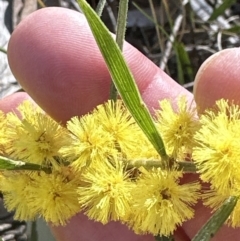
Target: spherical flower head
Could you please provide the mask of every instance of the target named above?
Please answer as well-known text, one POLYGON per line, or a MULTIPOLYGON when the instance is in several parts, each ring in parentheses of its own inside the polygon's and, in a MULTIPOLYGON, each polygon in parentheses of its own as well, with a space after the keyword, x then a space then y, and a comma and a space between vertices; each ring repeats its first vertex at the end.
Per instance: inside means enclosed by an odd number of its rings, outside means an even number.
POLYGON ((5 112, 4 114, 1 110, 0 112, 0 155, 5 155, 6 144, 7 145, 8 144, 8 140, 6 134, 6 119, 5 112))
POLYGON ((13 158, 22 160, 42 165, 52 165, 56 167, 60 163, 58 163, 60 155, 59 151, 62 146, 68 144, 67 134, 66 130, 62 127, 56 122, 52 119, 39 108, 35 106, 28 101, 24 101, 18 108, 21 115, 21 120, 17 115, 13 113, 9 113, 7 116, 7 128, 6 132, 11 143, 7 149, 8 154, 13 158))
POLYGON ((79 198, 79 202, 86 215, 90 218, 105 224, 110 221, 115 221, 120 220, 126 215, 127 215, 131 208, 131 192, 135 184, 129 180, 128 173, 126 173, 122 164, 119 164, 115 167, 103 163, 97 166, 89 168, 82 176, 82 185, 78 188, 79 198))
MULTIPOLYGON (((113 139, 115 147, 118 151, 122 153, 125 157, 129 158, 133 158, 134 155, 138 155, 141 150, 141 146, 146 145, 147 139, 140 128, 135 121, 121 100, 117 100, 116 102, 109 100, 106 104, 100 105, 96 108, 94 112, 99 123, 99 124, 103 126, 104 130, 110 134, 113 139)), ((149 142, 148 146, 151 146, 149 142)))
POLYGON ((196 113, 195 114, 195 109, 188 106, 187 97, 183 96, 178 99, 177 110, 173 110, 175 109, 169 100, 165 99, 160 102, 160 110, 156 111, 157 121, 157 126, 161 134, 167 150, 168 155, 176 159, 183 159, 191 153, 192 149, 195 144, 193 137, 196 131, 199 127, 199 124, 195 117, 196 113))
POLYGON ((15 218, 19 220, 31 220, 41 216, 48 222, 50 222, 54 225, 64 225, 69 219, 80 211, 80 205, 79 205, 76 191, 79 184, 79 180, 78 178, 79 174, 71 170, 67 171, 70 167, 62 167, 59 172, 55 171, 50 174, 47 174, 43 172, 29 172, 23 171, 19 172, 4 172, 1 178, 1 183, 0 188, 4 195, 5 205, 9 211, 15 211, 15 218))
POLYGON ((37 187, 34 186, 34 180, 30 177, 29 172, 23 171, 6 171, 1 174, 0 183, 0 189, 4 196, 4 201, 6 208, 10 211, 15 211, 15 216, 14 214, 15 219, 23 221, 24 220, 34 220, 37 214, 37 210, 32 206, 31 194, 37 190, 37 187))
POLYGON ((161 170, 160 168, 144 172, 136 182, 136 186, 131 193, 134 201, 133 205, 132 214, 129 218, 128 223, 137 233, 150 233, 154 235, 167 236, 171 235, 178 225, 180 225, 185 221, 191 219, 194 215, 194 210, 190 207, 196 203, 199 196, 200 185, 196 182, 183 184, 179 183, 182 173, 174 170, 161 170))
POLYGON ((201 179, 205 182, 209 182, 215 188, 224 193, 229 189, 234 188, 235 182, 239 182, 240 177, 239 173, 240 159, 239 160, 240 152, 240 134, 238 130, 240 129, 240 111, 239 106, 233 104, 229 104, 228 101, 222 99, 216 102, 216 109, 207 111, 200 117, 201 129, 195 134, 194 138, 198 144, 193 150, 193 154, 192 155, 200 174, 201 179))
POLYGON ((32 197, 35 206, 38 211, 39 216, 43 217, 47 222, 50 222, 54 225, 65 225, 71 217, 77 214, 80 210, 80 206, 78 202, 77 188, 79 184, 79 180, 78 173, 73 170, 68 173, 65 169, 60 171, 55 171, 51 174, 47 174, 43 172, 37 173, 34 176, 35 183, 39 187, 32 193, 32 197))
POLYGON ((77 117, 73 117, 67 124, 67 129, 69 130, 71 139, 71 144, 61 148, 61 153, 71 162, 74 167, 80 170, 84 167, 88 167, 91 163, 95 164, 97 162, 102 161, 106 161, 110 157, 116 155, 116 151, 114 147, 113 140, 112 136, 104 130, 104 128, 100 125, 96 119, 94 114, 90 114, 82 117, 81 118, 77 117))

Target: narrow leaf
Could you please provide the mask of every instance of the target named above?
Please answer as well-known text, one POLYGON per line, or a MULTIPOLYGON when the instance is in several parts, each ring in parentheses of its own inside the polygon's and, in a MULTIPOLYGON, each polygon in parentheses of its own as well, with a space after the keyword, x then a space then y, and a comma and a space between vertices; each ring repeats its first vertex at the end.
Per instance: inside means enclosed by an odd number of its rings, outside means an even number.
POLYGON ((184 78, 184 74, 182 64, 180 57, 180 55, 178 51, 177 44, 176 42, 175 45, 175 51, 176 57, 177 69, 178 81, 182 86, 185 83, 184 78))
POLYGON ((7 50, 3 49, 5 48, 0 47, 0 52, 5 53, 3 54, 7 54, 7 50))
POLYGON ((181 85, 185 84, 184 75, 185 72, 190 80, 194 79, 194 76, 192 67, 190 59, 188 54, 183 43, 176 41, 174 46, 176 51, 177 56, 178 72, 178 73, 180 72, 179 76, 178 77, 179 82, 181 85))
POLYGON ((224 203, 212 216, 207 222, 199 231, 196 235, 192 240, 193 241, 209 241, 217 232, 222 226, 229 216, 233 210, 238 200, 238 198, 236 197, 229 197, 224 203))
POLYGON ((223 33, 228 34, 239 34, 240 32, 240 26, 238 25, 233 25, 232 27, 228 28, 222 30, 223 33))
POLYGON ((110 33, 97 15, 93 10, 86 2, 85 0, 77 0, 80 6, 87 19, 96 41, 108 67, 110 73, 115 85, 123 100, 125 104, 138 124, 144 132, 150 141, 163 159, 166 159, 167 157, 163 142, 161 137, 158 132, 150 114, 145 104, 141 98, 140 94, 138 90, 134 79, 129 69, 119 48, 110 33))
POLYGON ((16 161, 2 156, 0 156, 0 170, 31 170, 36 171, 40 170, 44 171, 48 173, 51 172, 51 169, 37 164, 20 161, 16 161))
POLYGON ((226 11, 226 9, 230 8, 232 4, 233 4, 237 1, 235 0, 224 0, 220 6, 215 9, 214 10, 209 19, 209 21, 212 21, 216 19, 226 11))

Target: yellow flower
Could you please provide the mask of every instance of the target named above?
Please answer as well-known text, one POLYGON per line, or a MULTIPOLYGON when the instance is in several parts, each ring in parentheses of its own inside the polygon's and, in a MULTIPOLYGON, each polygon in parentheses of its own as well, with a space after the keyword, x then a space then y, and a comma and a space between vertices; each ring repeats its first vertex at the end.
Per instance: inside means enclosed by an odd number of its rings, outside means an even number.
POLYGON ((231 105, 225 100, 221 100, 216 103, 217 107, 217 111, 209 110, 203 115, 202 114, 200 121, 202 125, 201 129, 196 134, 194 137, 198 144, 193 150, 193 158, 199 171, 201 179, 205 182, 209 182, 215 188, 219 190, 219 192, 225 193, 230 188, 234 188, 236 181, 239 183, 240 177, 239 173, 240 159, 240 132, 238 131, 240 128, 240 110, 238 105, 231 105))
POLYGON ((160 102, 161 110, 156 111, 157 119, 157 126, 161 134, 167 150, 168 154, 169 155, 176 159, 182 159, 191 152, 193 147, 195 143, 193 137, 194 134, 199 127, 198 121, 195 118, 196 112, 195 114, 195 109, 191 109, 188 105, 186 97, 182 96, 178 101, 178 106, 177 104, 178 109, 175 111, 170 101, 166 99, 160 102))
POLYGON ((122 219, 126 215, 127 215, 131 208, 130 204, 131 198, 131 192, 134 186, 134 184, 129 179, 128 175, 121 164, 119 164, 115 167, 105 164, 100 164, 94 168, 90 168, 83 174, 82 178, 83 184, 78 188, 79 198, 79 202, 86 215, 90 218, 103 223, 104 224, 112 220, 116 221, 122 219))
POLYGON ((129 113, 120 100, 115 103, 111 101, 99 106, 90 114, 80 117, 73 117, 67 124, 67 128, 70 132, 70 136, 72 140, 70 145, 64 146, 61 149, 61 154, 71 162, 73 166, 79 170, 92 164, 97 166, 97 162, 102 161, 108 162, 108 159, 117 158, 126 160, 140 159, 138 158, 150 159, 159 158, 158 154, 129 113))
POLYGON ((146 143, 141 145, 142 140, 146 142, 146 138, 141 130, 121 100, 117 100, 116 103, 110 100, 103 105, 98 106, 95 111, 96 117, 98 122, 103 126, 104 130, 110 134, 113 139, 116 149, 128 158, 132 158, 133 155, 137 153, 138 157, 141 150, 140 146, 146 145, 146 143))
POLYGON ((68 143, 68 140, 65 138, 67 134, 66 130, 44 113, 37 107, 28 101, 24 101, 18 108, 21 114, 21 121, 16 114, 10 113, 7 116, 7 128, 6 133, 11 143, 12 144, 8 145, 7 152, 12 158, 18 159, 42 165, 48 165, 50 164, 56 167, 59 163, 60 155, 59 151, 62 145, 68 143))
POLYGON ((240 204, 239 200, 238 200, 236 205, 227 222, 231 227, 235 228, 239 228, 240 226, 240 204))
POLYGON ((0 112, 0 155, 5 155, 5 149, 7 144, 6 131, 6 118, 5 114, 1 111, 0 112))
POLYGON ((50 222, 54 225, 64 225, 69 219, 80 211, 80 207, 77 196, 77 188, 79 184, 78 174, 65 167, 61 167, 61 172, 55 171, 51 174, 47 174, 43 172, 4 172, 3 177, 1 177, 1 181, 0 188, 4 195, 5 204, 8 210, 13 211, 15 210, 15 218, 21 220, 31 220, 41 216, 48 222, 50 222))
POLYGON ((159 168, 148 172, 147 171, 140 176, 136 183, 136 187, 133 189, 132 194, 134 202, 133 205, 133 212, 128 221, 130 226, 134 229, 135 232, 142 233, 150 233, 154 235, 168 236, 173 233, 177 226, 180 225, 185 221, 191 219, 194 215, 194 210, 190 207, 196 203, 199 196, 200 184, 196 182, 184 184, 180 184, 178 180, 182 177, 182 173, 174 170, 162 170, 159 168))
POLYGON ((65 225, 69 219, 80 211, 80 206, 78 202, 77 188, 79 183, 77 173, 73 172, 69 175, 66 171, 58 172, 56 171, 51 174, 47 174, 43 172, 34 175, 35 183, 38 186, 35 191, 32 195, 32 199, 34 200, 34 204, 38 211, 39 215, 43 217, 47 222, 50 222, 54 225, 65 225))
POLYGON ((113 139, 111 135, 105 131, 101 125, 97 122, 95 116, 92 114, 81 117, 82 118, 74 117, 67 123, 67 129, 70 131, 72 140, 70 145, 62 147, 61 152, 70 162, 73 162, 72 165, 79 170, 90 165, 91 163, 96 164, 100 161, 106 161, 110 157, 116 155, 116 151, 113 144, 113 139))
POLYGON ((29 172, 21 171, 6 171, 2 173, 0 180, 0 189, 4 196, 4 200, 6 208, 10 211, 15 211, 15 218, 18 220, 31 220, 35 219, 37 214, 37 210, 32 207, 32 201, 31 196, 33 192, 36 192, 37 188, 34 184, 34 180, 30 177, 29 172))

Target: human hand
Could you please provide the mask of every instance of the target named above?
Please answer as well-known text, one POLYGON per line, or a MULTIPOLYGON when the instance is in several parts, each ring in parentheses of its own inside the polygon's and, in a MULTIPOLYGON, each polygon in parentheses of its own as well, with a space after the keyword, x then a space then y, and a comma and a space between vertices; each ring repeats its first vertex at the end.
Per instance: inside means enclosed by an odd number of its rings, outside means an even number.
MULTIPOLYGON (((96 106, 108 99, 110 86, 110 77, 102 57, 84 17, 78 13, 60 8, 47 8, 34 13, 21 23, 12 36, 8 48, 9 63, 16 78, 28 93, 19 93, 3 99, 0 103, 0 109, 7 112, 13 109, 25 99, 29 98, 28 94, 49 114, 58 121, 65 122, 73 116, 85 114, 96 106)), ((238 83, 238 62, 240 49, 231 49, 219 53, 208 60, 201 68, 196 78, 195 96, 197 104, 202 110, 212 105, 216 99, 225 98, 239 100, 238 95, 240 87, 238 83)), ((186 95, 191 103, 193 96, 177 84, 149 60, 128 44, 124 45, 124 55, 134 75, 143 98, 150 110, 158 108, 158 100, 170 97, 173 101, 180 95, 186 95)), ((102 240, 107 241, 154 241, 153 237, 149 235, 143 236, 136 235, 121 223, 112 222, 104 226, 102 224, 90 221, 82 214, 78 214, 64 227, 51 227, 57 241, 77 241, 81 240, 88 241, 102 240)), ((192 238, 209 216, 209 210, 198 204, 196 208, 196 218, 183 224, 183 227, 176 231, 176 241, 186 241, 192 238)), ((238 240, 239 230, 223 227, 213 240, 238 240)), ((191 175, 185 178, 196 178, 191 175)))

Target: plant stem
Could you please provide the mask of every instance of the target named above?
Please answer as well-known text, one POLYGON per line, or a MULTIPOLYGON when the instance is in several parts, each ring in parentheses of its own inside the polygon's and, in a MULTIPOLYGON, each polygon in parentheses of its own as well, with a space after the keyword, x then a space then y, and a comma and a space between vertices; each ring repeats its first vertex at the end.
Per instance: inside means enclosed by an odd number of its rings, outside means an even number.
POLYGON ((106 0, 100 0, 98 3, 98 4, 95 11, 96 11, 97 15, 100 16, 101 16, 105 5, 106 4, 106 0))
POLYGON ((20 161, 16 161, 6 157, 0 156, 0 170, 24 170, 39 171, 43 171, 49 174, 50 172, 51 174, 51 168, 40 165, 37 164, 20 161))
POLYGON ((0 47, 0 52, 7 54, 7 50, 4 49, 0 47))
POLYGON ((125 37, 126 27, 127 20, 128 6, 128 0, 120 0, 119 6, 119 10, 118 15, 117 22, 116 37, 116 41, 120 49, 122 50, 125 37))
POLYGON ((149 0, 149 3, 152 15, 154 22, 156 33, 158 41, 159 47, 161 52, 163 52, 164 48, 163 44, 163 40, 161 36, 160 31, 158 27, 158 21, 154 5, 152 0, 149 0))
POLYGON ((45 8, 46 6, 42 0, 37 0, 37 1, 41 8, 45 8))
MULTIPOLYGON (((170 167, 168 166, 167 168, 165 162, 161 161, 163 160, 152 159, 154 160, 149 160, 145 159, 147 160, 131 160, 127 161, 129 169, 130 168, 136 167, 140 167, 142 166, 147 169, 150 169, 154 167, 156 168, 160 168, 158 167, 165 169, 170 167)), ((194 163, 193 162, 185 161, 178 162, 172 161, 172 164, 170 160, 169 163, 171 169, 171 164, 172 166, 176 165, 176 170, 182 171, 185 173, 196 173, 197 169, 194 163)))
MULTIPOLYGON (((121 50, 123 49, 123 45, 125 37, 126 27, 127 20, 128 6, 128 0, 120 0, 119 5, 119 9, 117 21, 116 36, 116 42, 121 50)), ((116 101, 117 97, 117 90, 112 80, 110 91, 110 99, 116 101)))

